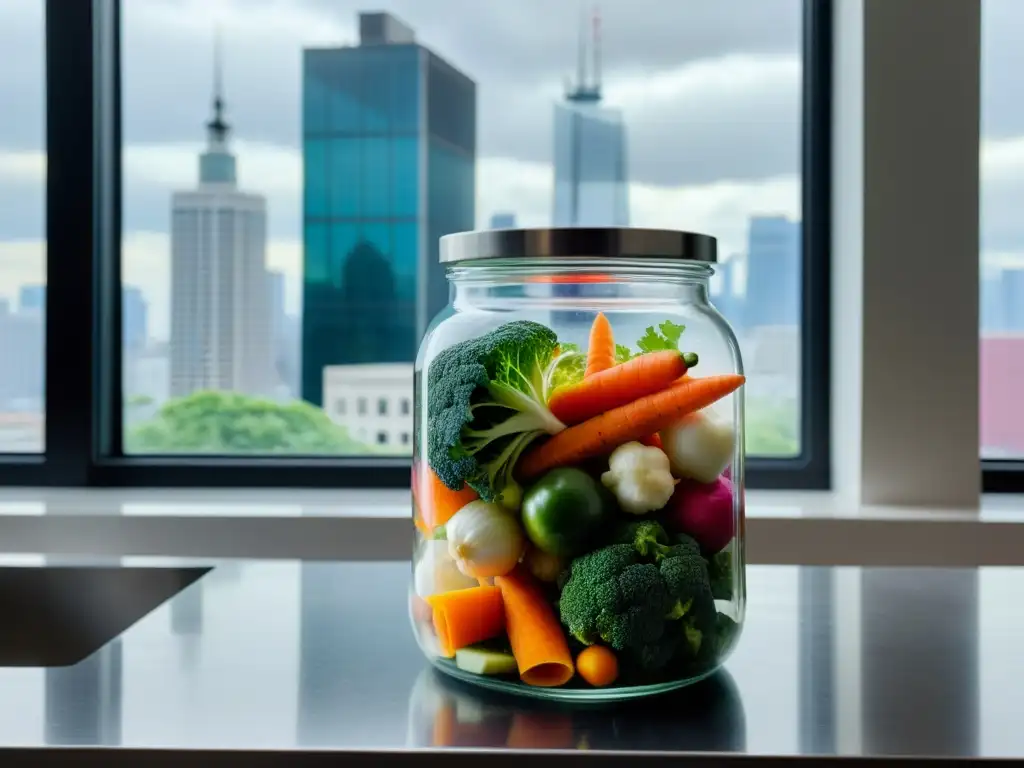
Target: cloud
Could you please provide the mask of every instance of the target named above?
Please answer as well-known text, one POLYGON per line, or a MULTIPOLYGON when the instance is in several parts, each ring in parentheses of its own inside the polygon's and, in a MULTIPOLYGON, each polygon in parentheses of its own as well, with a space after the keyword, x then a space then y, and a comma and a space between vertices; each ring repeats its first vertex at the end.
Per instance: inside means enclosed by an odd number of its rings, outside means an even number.
MULTIPOLYGON (((712 4, 691 0, 667 4, 644 0, 603 2, 603 63, 608 104, 625 107, 630 139, 630 168, 635 180, 647 183, 700 183, 718 178, 753 178, 797 171, 800 117, 800 0, 724 0, 712 4)), ((124 135, 130 144, 173 144, 200 139, 210 103, 213 29, 219 24, 224 31, 226 94, 230 118, 240 137, 253 142, 294 147, 300 144, 301 49, 308 46, 353 44, 357 38, 355 21, 361 2, 288 2, 268 0, 148 0, 124 5, 124 135), (172 76, 165 61, 176 61, 172 76)), ((477 81, 479 154, 550 163, 552 104, 562 96, 564 77, 575 67, 580 5, 529 0, 511 4, 434 0, 429 4, 394 0, 387 5, 415 27, 419 39, 477 81)))

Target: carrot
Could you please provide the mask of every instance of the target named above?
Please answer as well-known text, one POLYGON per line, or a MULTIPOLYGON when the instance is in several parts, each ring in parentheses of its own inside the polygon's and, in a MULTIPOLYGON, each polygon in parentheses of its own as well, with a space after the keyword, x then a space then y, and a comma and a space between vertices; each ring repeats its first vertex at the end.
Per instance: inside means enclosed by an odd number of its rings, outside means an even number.
POLYGON ((599 312, 593 322, 590 333, 587 354, 587 364, 583 378, 587 378, 599 372, 610 368, 615 365, 615 346, 613 332, 610 324, 604 314, 599 312))
POLYGON ((518 666, 521 680, 526 684, 542 687, 555 687, 567 683, 574 675, 573 660, 558 616, 532 576, 520 566, 507 575, 496 578, 496 584, 500 588, 504 603, 506 631, 518 666))
POLYGON ((663 449, 663 445, 659 433, 654 433, 639 440, 641 443, 647 446, 663 449))
POLYGON ((416 507, 420 514, 422 525, 417 524, 418 528, 424 529, 429 534, 438 526, 446 524, 457 511, 470 502, 480 497, 472 488, 466 486, 457 491, 448 488, 429 467, 413 466, 413 496, 416 507))
POLYGON ((424 598, 433 610, 433 622, 443 655, 450 658, 454 656, 457 649, 498 636, 504 629, 505 621, 501 590, 493 586, 480 586, 437 594, 424 598))
POLYGON ((743 375, 728 374, 698 378, 687 377, 663 390, 605 412, 577 425, 569 427, 524 454, 518 465, 519 475, 527 481, 555 467, 575 464, 587 459, 607 454, 618 446, 627 442, 640 440, 660 430, 688 414, 712 404, 739 388, 746 381, 743 375))
POLYGON ((548 401, 548 407, 557 418, 568 425, 578 424, 597 415, 668 387, 687 372, 688 367, 696 363, 696 356, 691 353, 684 355, 673 349, 642 354, 630 360, 587 375, 583 380, 556 388, 548 401))

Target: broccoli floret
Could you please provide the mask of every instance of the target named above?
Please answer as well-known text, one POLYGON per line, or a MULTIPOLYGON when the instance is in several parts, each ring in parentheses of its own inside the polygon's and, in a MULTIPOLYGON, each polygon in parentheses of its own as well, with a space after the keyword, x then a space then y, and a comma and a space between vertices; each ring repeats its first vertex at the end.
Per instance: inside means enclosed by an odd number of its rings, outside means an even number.
POLYGON ((705 633, 714 629, 716 612, 706 564, 701 555, 686 543, 673 545, 659 563, 660 573, 673 602, 669 613, 681 623, 676 629, 681 633, 679 639, 684 641, 693 657, 699 653, 705 633))
POLYGON ((625 523, 618 527, 613 538, 614 543, 628 544, 634 547, 638 553, 644 556, 653 556, 658 552, 664 552, 668 547, 670 540, 663 527, 658 523, 651 520, 641 520, 625 523))
POLYGON ((540 435, 558 433, 566 427, 547 408, 551 371, 557 347, 557 337, 551 329, 531 321, 514 321, 502 325, 481 337, 456 344, 442 351, 429 365, 427 376, 428 459, 430 466, 444 484, 455 490, 468 483, 486 501, 496 500, 512 478, 512 469, 523 450, 540 435))
POLYGON ((708 566, 712 592, 715 599, 726 600, 731 600, 733 596, 733 553, 727 548, 712 556, 708 561, 708 566))
POLYGON ((685 543, 671 544, 663 528, 653 521, 640 521, 622 527, 615 538, 617 542, 573 560, 559 602, 561 620, 575 638, 584 643, 604 642, 642 670, 655 671, 666 666, 681 649, 685 648, 687 657, 698 653, 703 635, 714 630, 715 613, 706 566, 696 547, 685 543))

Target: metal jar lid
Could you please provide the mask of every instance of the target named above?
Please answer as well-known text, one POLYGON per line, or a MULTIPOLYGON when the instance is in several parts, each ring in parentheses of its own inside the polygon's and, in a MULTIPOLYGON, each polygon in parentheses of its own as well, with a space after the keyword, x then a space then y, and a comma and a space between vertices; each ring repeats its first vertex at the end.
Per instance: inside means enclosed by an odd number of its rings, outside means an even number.
POLYGON ((452 263, 471 260, 505 258, 556 258, 569 257, 592 258, 641 258, 682 259, 710 263, 717 261, 717 242, 714 237, 698 233, 670 230, 610 227, 606 228, 544 228, 487 230, 449 234, 440 238, 440 263, 452 263))

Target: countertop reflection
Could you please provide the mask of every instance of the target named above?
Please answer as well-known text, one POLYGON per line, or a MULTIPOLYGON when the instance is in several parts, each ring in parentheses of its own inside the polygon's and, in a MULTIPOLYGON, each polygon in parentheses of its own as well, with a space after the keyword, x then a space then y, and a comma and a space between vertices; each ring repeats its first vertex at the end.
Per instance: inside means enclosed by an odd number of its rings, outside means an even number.
POLYGON ((962 570, 750 567, 748 622, 738 648, 723 673, 688 689, 630 705, 581 707, 529 701, 479 690, 436 673, 423 659, 413 640, 406 609, 407 564, 228 560, 80 664, 64 669, 0 669, 0 747, 92 746, 191 749, 344 750, 458 748, 702 752, 765 755, 916 755, 960 757, 1024 755, 1024 730, 1017 725, 1024 706, 1024 619, 1015 608, 1024 587, 1024 572, 1012 569, 962 570))

